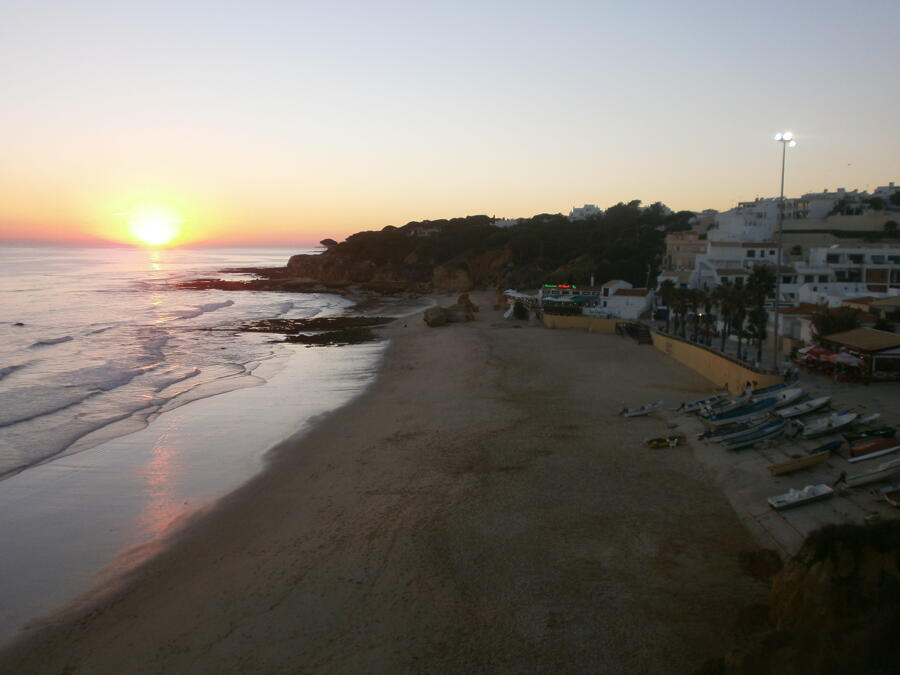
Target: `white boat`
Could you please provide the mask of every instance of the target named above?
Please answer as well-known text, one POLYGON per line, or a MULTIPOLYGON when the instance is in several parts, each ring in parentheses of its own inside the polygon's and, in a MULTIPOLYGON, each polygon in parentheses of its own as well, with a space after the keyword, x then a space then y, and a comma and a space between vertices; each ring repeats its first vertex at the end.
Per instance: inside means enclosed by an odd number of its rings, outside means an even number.
POLYGON ((786 407, 776 411, 775 414, 785 419, 801 416, 817 410, 827 405, 830 401, 830 397, 824 396, 786 407))
POLYGON ((848 476, 843 472, 836 483, 842 483, 848 487, 853 487, 883 480, 887 480, 900 472, 900 459, 895 459, 882 464, 877 469, 867 472, 848 476))
POLYGON ((748 418, 740 422, 724 425, 714 429, 708 430, 697 436, 700 441, 704 439, 719 442, 741 435, 753 430, 757 429, 767 423, 770 419, 768 413, 762 412, 748 418))
POLYGON ((792 404, 799 400, 805 395, 805 391, 800 388, 790 388, 772 394, 776 399, 775 409, 779 409, 792 404))
POLYGON ((792 489, 786 493, 767 498, 767 501, 772 508, 780 510, 827 498, 833 496, 833 489, 827 485, 823 484, 818 484, 814 485, 808 485, 801 489, 792 489))
POLYGON ((720 401, 728 396, 726 392, 721 392, 706 398, 683 403, 679 407, 674 409, 675 411, 688 413, 691 412, 697 412, 704 408, 712 405, 720 401))
POLYGON ((737 450, 752 446, 763 441, 770 440, 779 436, 784 432, 785 421, 781 420, 773 420, 757 429, 721 442, 724 447, 731 450, 737 450))
POLYGON ((823 435, 836 432, 848 426, 856 420, 858 414, 848 410, 844 410, 814 418, 806 422, 794 421, 794 424, 800 425, 800 434, 802 438, 812 438, 823 435))
POLYGON ((642 416, 661 409, 665 403, 661 400, 656 402, 633 408, 624 408, 619 414, 626 417, 642 416))
POLYGON ((751 393, 749 389, 745 389, 743 393, 728 400, 720 400, 711 404, 700 407, 700 414, 707 417, 709 416, 722 414, 743 407, 751 402, 751 393))

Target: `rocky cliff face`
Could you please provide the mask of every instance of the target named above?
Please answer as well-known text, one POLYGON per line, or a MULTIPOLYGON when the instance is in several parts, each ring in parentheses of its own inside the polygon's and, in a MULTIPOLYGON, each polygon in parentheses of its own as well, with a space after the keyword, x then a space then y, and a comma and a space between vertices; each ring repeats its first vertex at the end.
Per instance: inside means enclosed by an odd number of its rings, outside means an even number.
POLYGON ((329 283, 380 284, 396 284, 417 292, 464 292, 477 288, 487 288, 499 282, 505 270, 512 263, 512 252, 508 246, 474 256, 462 255, 441 264, 435 264, 412 251, 399 262, 390 260, 379 263, 353 253, 345 253, 337 246, 319 254, 294 255, 289 259, 287 267, 291 274, 298 278, 329 283))
POLYGON ((811 535, 800 550, 774 578, 770 596, 770 622, 773 628, 752 649, 729 655, 715 668, 707 667, 703 672, 736 673, 864 673, 871 674, 900 672, 900 521, 888 521, 865 526, 849 525, 826 527, 811 535))

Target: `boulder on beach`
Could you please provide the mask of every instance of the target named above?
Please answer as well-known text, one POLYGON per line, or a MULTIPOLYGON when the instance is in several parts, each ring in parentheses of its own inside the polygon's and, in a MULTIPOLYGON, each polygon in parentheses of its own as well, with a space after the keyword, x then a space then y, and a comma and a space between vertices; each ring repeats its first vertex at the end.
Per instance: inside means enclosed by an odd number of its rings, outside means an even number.
POLYGON ((479 307, 473 303, 470 298, 468 293, 464 293, 459 296, 457 301, 457 305, 467 306, 472 312, 479 312, 479 307))
POLYGON ((446 310, 442 307, 436 306, 425 311, 423 318, 426 324, 431 327, 436 327, 444 325, 448 322, 448 315, 446 310))

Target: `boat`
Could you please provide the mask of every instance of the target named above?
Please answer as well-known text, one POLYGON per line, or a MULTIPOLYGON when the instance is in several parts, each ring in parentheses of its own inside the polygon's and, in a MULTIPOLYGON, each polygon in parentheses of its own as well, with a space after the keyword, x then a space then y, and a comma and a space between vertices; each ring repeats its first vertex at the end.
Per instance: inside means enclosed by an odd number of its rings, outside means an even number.
POLYGON ((900 483, 894 483, 882 487, 874 488, 869 491, 870 495, 877 499, 882 499, 889 493, 900 493, 900 483))
POLYGON ((835 484, 842 483, 847 487, 854 487, 891 478, 900 472, 900 459, 895 459, 882 464, 876 469, 866 472, 849 476, 844 473, 841 474, 835 484))
POLYGON ((777 400, 774 408, 782 408, 790 405, 801 399, 805 395, 805 391, 800 388, 790 388, 774 393, 773 395, 777 400))
POLYGON ((700 409, 700 414, 706 417, 730 411, 741 407, 751 402, 751 394, 749 388, 741 394, 728 400, 720 400, 710 405, 705 406, 700 409))
POLYGON ((782 434, 785 428, 786 422, 782 420, 774 420, 753 431, 732 438, 721 442, 724 447, 730 450, 736 450, 752 446, 759 442, 772 439, 782 434))
POLYGON ((806 422, 802 422, 795 420, 792 422, 800 427, 800 436, 803 438, 812 438, 823 435, 836 432, 850 425, 859 415, 851 410, 844 410, 814 418, 806 422))
POLYGON ((895 452, 900 449, 900 440, 893 438, 876 438, 874 439, 866 439, 854 442, 850 447, 850 458, 847 460, 852 463, 855 462, 863 461, 895 452))
POLYGON ((813 449, 806 454, 777 464, 773 464, 768 467, 771 476, 775 476, 787 474, 817 465, 826 461, 832 452, 836 451, 843 445, 843 441, 833 441, 813 449))
POLYGON ((753 390, 751 393, 754 398, 766 397, 778 391, 791 387, 796 382, 797 378, 786 380, 778 384, 763 388, 753 390))
POLYGON ((698 435, 698 439, 702 440, 704 439, 719 442, 748 432, 758 428, 765 424, 770 418, 767 412, 763 412, 750 417, 742 421, 723 425, 706 431, 698 435))
POLYGON ((642 406, 631 408, 624 408, 619 414, 626 417, 642 416, 661 409, 665 403, 661 400, 654 403, 646 404, 642 406))
POLYGON ((848 442, 853 442, 865 439, 876 438, 889 438, 894 437, 896 433, 896 429, 891 426, 883 426, 867 430, 853 431, 849 431, 843 434, 844 439, 848 442))
POLYGON ((862 416, 857 419, 855 423, 858 426, 863 426, 868 424, 877 420, 881 417, 881 413, 875 413, 863 416, 862 416))
POLYGON ((706 407, 708 407, 720 401, 729 395, 725 392, 721 392, 709 397, 693 401, 682 403, 679 407, 674 409, 675 411, 688 413, 691 412, 697 412, 706 407))
POLYGON ((824 396, 806 401, 777 410, 775 414, 785 419, 801 416, 817 410, 827 405, 830 401, 830 397, 824 396))
POLYGON ((651 448, 659 448, 674 447, 685 444, 686 440, 686 437, 682 435, 672 435, 668 436, 645 439, 644 444, 651 448))
POLYGON ((895 507, 900 508, 900 488, 885 493, 884 496, 885 501, 895 507))
POLYGON ((708 417, 704 419, 705 423, 711 426, 716 427, 735 422, 744 421, 761 413, 773 410, 778 402, 777 397, 773 396, 756 402, 752 402, 745 405, 740 408, 708 417))
POLYGON ((767 501, 771 507, 777 510, 781 510, 797 506, 833 496, 833 489, 827 485, 823 484, 817 484, 815 485, 808 485, 801 489, 792 489, 786 493, 767 498, 767 501))

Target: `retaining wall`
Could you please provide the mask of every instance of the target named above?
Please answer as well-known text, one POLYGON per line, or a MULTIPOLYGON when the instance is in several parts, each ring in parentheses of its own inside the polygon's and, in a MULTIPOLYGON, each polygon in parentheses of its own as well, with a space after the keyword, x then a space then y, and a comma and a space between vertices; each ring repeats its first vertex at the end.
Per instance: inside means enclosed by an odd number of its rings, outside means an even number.
POLYGON ((575 315, 553 315, 544 313, 543 318, 544 326, 548 328, 580 329, 588 332, 605 333, 615 333, 615 325, 623 321, 620 319, 612 319, 575 315))
POLYGON ((783 376, 767 373, 753 369, 704 347, 653 331, 652 336, 654 347, 718 385, 729 389, 732 393, 737 394, 742 392, 747 382, 752 382, 755 388, 763 388, 783 382, 783 376))

